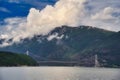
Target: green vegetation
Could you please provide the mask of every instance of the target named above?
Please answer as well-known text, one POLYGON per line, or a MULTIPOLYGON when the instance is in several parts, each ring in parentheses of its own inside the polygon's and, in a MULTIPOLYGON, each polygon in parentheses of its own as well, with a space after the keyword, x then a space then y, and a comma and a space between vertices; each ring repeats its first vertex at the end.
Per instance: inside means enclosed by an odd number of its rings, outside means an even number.
POLYGON ((32 59, 32 58, 26 55, 22 54, 18 54, 7 52, 0 52, 0 66, 33 66, 37 65, 36 61, 32 59))
POLYGON ((74 61, 78 63, 77 65, 84 66, 94 66, 94 57, 97 53, 100 64, 100 66, 105 67, 120 67, 120 43, 119 45, 120 39, 120 32, 114 32, 96 28, 88 26, 72 27, 62 26, 64 27, 57 28, 52 31, 52 32, 45 36, 39 35, 40 36, 35 36, 31 39, 26 39, 22 41, 23 43, 13 45, 8 47, 2 48, 0 50, 4 50, 5 51, 7 50, 17 52, 24 53, 28 50, 29 51, 31 56, 38 61, 74 61), (56 38, 50 41, 47 40, 47 37, 55 34, 58 33, 58 36, 64 35, 65 36, 61 39, 56 39, 56 38), (41 42, 38 41, 40 40, 41 42))

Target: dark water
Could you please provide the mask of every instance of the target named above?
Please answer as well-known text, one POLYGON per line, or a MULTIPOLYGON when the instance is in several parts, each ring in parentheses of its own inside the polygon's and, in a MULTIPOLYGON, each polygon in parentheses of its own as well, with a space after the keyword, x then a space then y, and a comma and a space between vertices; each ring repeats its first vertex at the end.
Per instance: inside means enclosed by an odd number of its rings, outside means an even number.
POLYGON ((1 68, 0 69, 0 80, 120 80, 120 69, 112 69, 108 68, 110 69, 102 68, 89 68, 73 67, 15 67, 7 68, 3 67, 1 68))

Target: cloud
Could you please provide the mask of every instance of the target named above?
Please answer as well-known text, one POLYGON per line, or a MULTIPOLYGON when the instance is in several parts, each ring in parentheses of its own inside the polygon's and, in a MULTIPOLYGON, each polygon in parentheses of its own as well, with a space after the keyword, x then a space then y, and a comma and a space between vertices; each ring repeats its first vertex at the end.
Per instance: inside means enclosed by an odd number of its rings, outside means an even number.
POLYGON ((119 24, 120 20, 120 15, 116 15, 116 14, 120 14, 120 9, 116 8, 109 7, 105 7, 104 9, 99 11, 99 12, 96 13, 91 15, 91 22, 92 24, 93 22, 92 27, 93 25, 98 27, 101 28, 114 31, 119 31, 120 29, 119 25, 120 27, 120 22, 119 24))
MULTIPOLYGON (((120 14, 120 10, 117 5, 115 7, 114 2, 116 5, 118 4, 119 0, 114 1, 110 0, 112 3, 108 1, 100 0, 101 1, 95 0, 58 0, 55 5, 47 5, 44 9, 40 10, 33 8, 31 8, 29 13, 27 17, 19 18, 9 18, 4 20, 5 25, 1 25, 0 38, 1 39, 3 40, 1 45, 0 46, 2 47, 6 46, 11 45, 14 43, 19 43, 22 39, 29 38, 31 39, 34 35, 46 35, 50 32, 57 27, 61 27, 63 25, 67 25, 72 27, 76 27, 81 25, 85 25, 92 26, 105 29, 116 31, 120 30, 120 17, 119 12, 120 14), (103 1, 105 2, 102 6, 103 1), (110 4, 112 4, 113 2, 113 5, 110 4)), ((52 40, 52 39, 61 37, 56 34, 48 37, 48 40, 52 40)))
POLYGON ((54 39, 60 40, 61 39, 65 36, 64 35, 58 36, 58 33, 55 33, 55 34, 48 36, 47 40, 50 41, 54 39))
POLYGON ((81 17, 85 16, 84 9, 84 4, 83 6, 84 1, 80 1, 76 0, 77 1, 69 0, 59 0, 61 1, 57 2, 54 6, 48 5, 44 9, 40 11, 41 10, 37 10, 34 8, 31 9, 29 14, 27 18, 27 22, 28 26, 30 26, 37 27, 38 29, 37 33, 38 31, 38 33, 43 35, 47 34, 57 26, 67 25, 70 26, 77 26, 79 25, 80 17, 81 17))
POLYGON ((114 17, 112 15, 114 11, 114 9, 110 7, 106 7, 103 11, 100 12, 95 14, 95 15, 92 16, 92 19, 98 20, 97 19, 103 20, 107 20, 114 19, 114 17))
POLYGON ((0 34, 0 39, 3 39, 4 41, 2 45, 0 46, 9 45, 10 45, 14 43, 15 42, 20 42, 21 39, 28 37, 27 34, 27 32, 25 32, 25 28, 24 28, 26 23, 26 19, 24 18, 9 18, 4 20, 5 24, 5 25, 2 26, 1 24, 0 30, 2 30, 0 32, 1 36, 0 34), (12 41, 9 40, 13 39, 12 40, 12 41))
POLYGON ((0 11, 10 13, 10 12, 7 8, 3 7, 0 7, 0 11))
POLYGON ((1 33, 0 38, 3 39, 3 38, 5 39, 2 45, 3 46, 7 44, 7 45, 10 44, 10 45, 14 43, 20 42, 21 39, 28 38, 28 37, 31 38, 35 35, 45 35, 47 34, 52 30, 57 27, 59 27, 63 25, 74 26, 78 26, 79 24, 80 18, 78 17, 83 17, 84 15, 84 4, 85 0, 80 0, 82 1, 76 0, 77 1, 71 0, 61 0, 57 2, 54 6, 48 5, 42 10, 41 11, 34 8, 31 8, 29 13, 27 17, 27 19, 25 22, 25 18, 12 18, 6 19, 3 21, 7 24, 2 26, 6 27, 1 31, 1 33), (12 39, 12 41, 11 42, 8 40, 12 39))
POLYGON ((20 0, 8 0, 8 2, 13 3, 20 3, 20 0))

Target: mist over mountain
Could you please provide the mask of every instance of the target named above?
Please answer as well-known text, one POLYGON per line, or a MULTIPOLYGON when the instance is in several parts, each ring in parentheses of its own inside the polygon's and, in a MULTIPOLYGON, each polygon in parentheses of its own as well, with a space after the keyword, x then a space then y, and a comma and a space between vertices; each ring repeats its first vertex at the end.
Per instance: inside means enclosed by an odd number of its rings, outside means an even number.
POLYGON ((55 28, 55 29, 51 31, 48 35, 42 36, 44 35, 37 35, 35 36, 31 39, 28 38, 21 40, 21 43, 15 43, 12 45, 7 47, 1 48, 0 49, 0 50, 4 51, 17 52, 26 54, 27 50, 28 51, 30 56, 31 56, 39 62, 40 61, 77 61, 78 63, 82 63, 87 66, 93 66, 94 64, 94 57, 97 53, 98 57, 98 58, 101 64, 101 66, 107 66, 111 67, 120 66, 119 59, 120 61, 120 53, 119 55, 120 45, 119 43, 120 39, 120 32, 107 31, 107 30, 97 28, 88 26, 70 27, 66 26, 62 26, 62 27, 55 28))
POLYGON ((47 4, 41 9, 31 5, 31 2, 26 0, 18 1, 20 0, 11 0, 7 2, 0 7, 0 11, 6 13, 4 12, 9 13, 9 12, 15 16, 11 18, 10 16, 6 18, 5 17, 3 21, 0 21, 0 39, 4 39, 4 40, 0 46, 1 47, 3 47, 11 45, 15 43, 19 43, 21 39, 29 38, 33 38, 36 35, 46 35, 57 27, 62 27, 60 26, 66 25, 70 27, 79 26, 79 25, 94 26, 100 28, 109 30, 114 31, 119 31, 120 29, 119 27, 120 23, 120 16, 119 0, 114 1, 112 0, 108 1, 100 0, 102 1, 94 0, 61 0, 55 1, 57 0, 43 1, 44 0, 40 1, 36 0, 32 3, 37 6, 37 2, 40 3, 40 7, 42 4, 43 3, 54 3, 52 4, 47 4), (7 4, 11 4, 11 6, 7 8, 7 4), (15 8, 14 9, 14 4, 17 7, 15 8), (21 13, 24 13, 20 15, 17 15, 21 13), (11 43, 9 40, 11 40, 12 39, 11 43), (24 4, 22 3, 25 2, 24 4), (6 3, 6 7, 5 5, 6 3), (15 11, 16 10, 18 11, 15 11), (23 12, 24 11, 26 12, 23 12))
POLYGON ((49 0, 4 0, 0 0, 0 51, 6 51, 26 54, 32 56, 35 60, 39 62, 42 61, 64 61, 62 62, 69 61, 67 62, 73 61, 74 65, 87 66, 93 66, 95 63, 95 55, 98 56, 98 61, 100 62, 100 66, 115 67, 116 67, 120 66, 120 63, 118 62, 120 57, 119 53, 120 45, 119 43, 120 39, 120 26, 120 5, 119 7, 120 0, 108 0, 110 1, 102 0, 49 0), (95 26, 93 27, 90 26, 95 26))

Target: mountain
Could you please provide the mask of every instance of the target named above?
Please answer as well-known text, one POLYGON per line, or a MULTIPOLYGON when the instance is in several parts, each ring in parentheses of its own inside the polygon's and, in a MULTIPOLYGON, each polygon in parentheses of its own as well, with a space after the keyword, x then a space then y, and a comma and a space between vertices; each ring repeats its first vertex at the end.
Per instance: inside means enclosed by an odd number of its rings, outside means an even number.
POLYGON ((37 65, 36 61, 32 59, 32 58, 28 56, 23 54, 19 54, 8 52, 0 52, 0 66, 33 66, 37 65))
POLYGON ((27 39, 21 40, 21 43, 17 44, 12 44, 14 45, 3 48, 0 49, 2 51, 8 51, 20 53, 26 53, 26 51, 29 51, 29 55, 33 57, 34 59, 42 64, 40 61, 50 61, 52 62, 57 61, 61 61, 66 62, 66 65, 69 62, 73 62, 72 65, 89 66, 94 66, 95 64, 95 55, 99 56, 98 57, 98 60, 101 67, 120 67, 120 61, 119 63, 120 57, 120 43, 119 45, 120 37, 120 32, 117 32, 109 31, 93 27, 87 26, 71 27, 65 26, 61 26, 63 27, 56 28, 47 35, 45 36, 40 35, 36 35, 31 39, 27 39))

